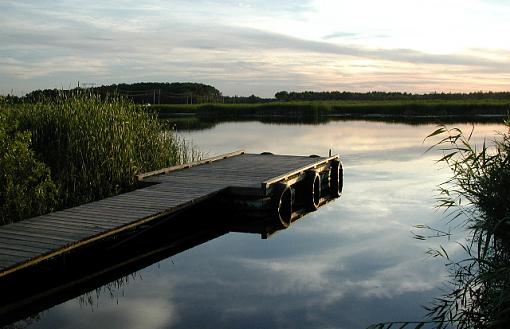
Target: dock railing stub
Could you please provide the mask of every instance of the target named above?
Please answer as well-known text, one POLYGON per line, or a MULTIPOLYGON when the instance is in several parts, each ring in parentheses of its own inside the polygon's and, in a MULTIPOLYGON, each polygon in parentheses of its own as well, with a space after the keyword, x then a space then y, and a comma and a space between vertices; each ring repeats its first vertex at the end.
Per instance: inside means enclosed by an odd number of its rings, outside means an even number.
POLYGON ((160 169, 155 171, 139 174, 135 176, 138 181, 142 181, 146 178, 159 175, 166 174, 176 171, 210 163, 221 160, 240 155, 245 154, 245 150, 238 150, 236 151, 212 157, 206 159, 184 164, 174 166, 160 169))
POLYGON ((267 196, 269 192, 271 186, 283 180, 287 181, 299 176, 306 171, 312 169, 316 168, 320 166, 326 165, 333 160, 337 159, 340 160, 339 153, 331 156, 324 158, 318 161, 299 168, 292 171, 276 177, 272 178, 261 183, 261 187, 263 191, 263 194, 267 196))

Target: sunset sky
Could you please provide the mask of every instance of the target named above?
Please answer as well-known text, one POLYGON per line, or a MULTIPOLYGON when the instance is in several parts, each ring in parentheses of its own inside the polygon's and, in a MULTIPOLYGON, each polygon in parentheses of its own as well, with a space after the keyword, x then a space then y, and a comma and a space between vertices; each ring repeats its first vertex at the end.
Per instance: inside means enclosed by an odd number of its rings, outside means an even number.
POLYGON ((212 84, 226 95, 255 95, 269 97, 282 90, 406 91, 420 93, 437 91, 454 92, 510 90, 510 0, 378 0, 248 1, 216 0, 180 1, 8 1, 0 0, 0 94, 12 93, 19 95, 35 89, 76 87, 77 83, 98 85, 127 82, 156 81, 168 82, 188 81, 212 84))

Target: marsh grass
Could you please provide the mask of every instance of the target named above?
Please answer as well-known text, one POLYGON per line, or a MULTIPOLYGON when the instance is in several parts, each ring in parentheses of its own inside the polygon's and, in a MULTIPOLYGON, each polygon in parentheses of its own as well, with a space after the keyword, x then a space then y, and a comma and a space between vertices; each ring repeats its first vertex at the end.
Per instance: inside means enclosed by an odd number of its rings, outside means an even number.
MULTIPOLYGON (((135 105, 126 99, 115 95, 106 97, 79 91, 71 94, 67 93, 50 100, 44 99, 34 103, 24 103, 12 105, 4 105, 10 113, 11 124, 16 123, 16 132, 30 134, 30 147, 37 160, 46 165, 58 190, 58 200, 56 208, 65 208, 103 198, 131 190, 135 187, 135 174, 150 171, 187 161, 190 155, 189 146, 179 139, 170 131, 165 131, 158 119, 140 107, 135 105)), ((13 179, 17 179, 17 174, 13 172, 13 179)))
POLYGON ((380 115, 400 117, 405 116, 458 116, 491 115, 501 116, 508 115, 510 108, 510 101, 506 99, 484 99, 480 100, 360 100, 300 101, 229 104, 209 104, 175 105, 165 104, 151 106, 151 110, 157 112, 161 116, 167 116, 177 113, 189 113, 212 116, 283 116, 292 116, 311 117, 323 115, 345 115, 349 116, 364 115, 380 115))

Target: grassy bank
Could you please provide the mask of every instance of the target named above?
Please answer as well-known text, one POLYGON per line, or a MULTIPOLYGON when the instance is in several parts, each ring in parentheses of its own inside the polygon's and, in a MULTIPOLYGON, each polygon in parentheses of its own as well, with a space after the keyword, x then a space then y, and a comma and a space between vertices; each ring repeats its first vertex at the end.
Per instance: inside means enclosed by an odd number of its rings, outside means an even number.
POLYGON ((114 97, 103 98, 93 95, 79 92, 51 100, 44 100, 33 103, 10 104, 0 103, 0 187, 0 206, 1 212, 0 223, 7 223, 41 214, 51 210, 66 208, 117 194, 135 188, 135 174, 153 170, 183 162, 187 154, 185 145, 176 140, 172 134, 163 133, 163 127, 158 119, 125 99, 114 97))
POLYGON ((306 116, 310 117, 322 115, 367 116, 371 115, 402 116, 468 116, 485 115, 506 116, 510 111, 510 100, 504 99, 486 99, 482 100, 387 100, 365 101, 300 101, 278 102, 243 104, 204 104, 182 105, 154 105, 150 107, 152 111, 158 113, 161 117, 184 113, 213 116, 264 116, 269 115, 278 116, 306 116))

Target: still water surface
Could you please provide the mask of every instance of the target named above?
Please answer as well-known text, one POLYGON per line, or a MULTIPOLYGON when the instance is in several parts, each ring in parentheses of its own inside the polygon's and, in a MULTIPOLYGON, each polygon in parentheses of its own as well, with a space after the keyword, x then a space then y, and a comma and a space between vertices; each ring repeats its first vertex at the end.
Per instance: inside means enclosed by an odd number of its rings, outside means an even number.
MULTIPOLYGON (((424 137, 435 129, 435 124, 413 125, 358 121, 336 121, 315 125, 270 124, 253 121, 220 123, 209 129, 180 133, 210 156, 239 149, 252 153, 267 151, 280 154, 308 155, 312 154, 327 155, 329 149, 341 155, 344 166, 344 192, 341 198, 325 206, 268 240, 263 240, 257 235, 230 233, 141 270, 130 277, 120 287, 110 286, 64 303, 42 313, 29 328, 330 328, 363 328, 375 322, 390 321, 420 320, 425 312, 421 306, 428 303, 444 285, 446 275, 443 261, 426 256, 425 251, 445 241, 420 241, 413 239, 410 230, 416 224, 442 225, 444 215, 434 209, 435 186, 448 178, 449 171, 433 163, 440 155, 435 152, 423 153, 431 143, 422 143, 424 137)), ((492 139, 495 131, 503 129, 501 125, 475 124, 475 140, 492 139)), ((460 128, 471 129, 470 125, 458 124, 460 128)))

